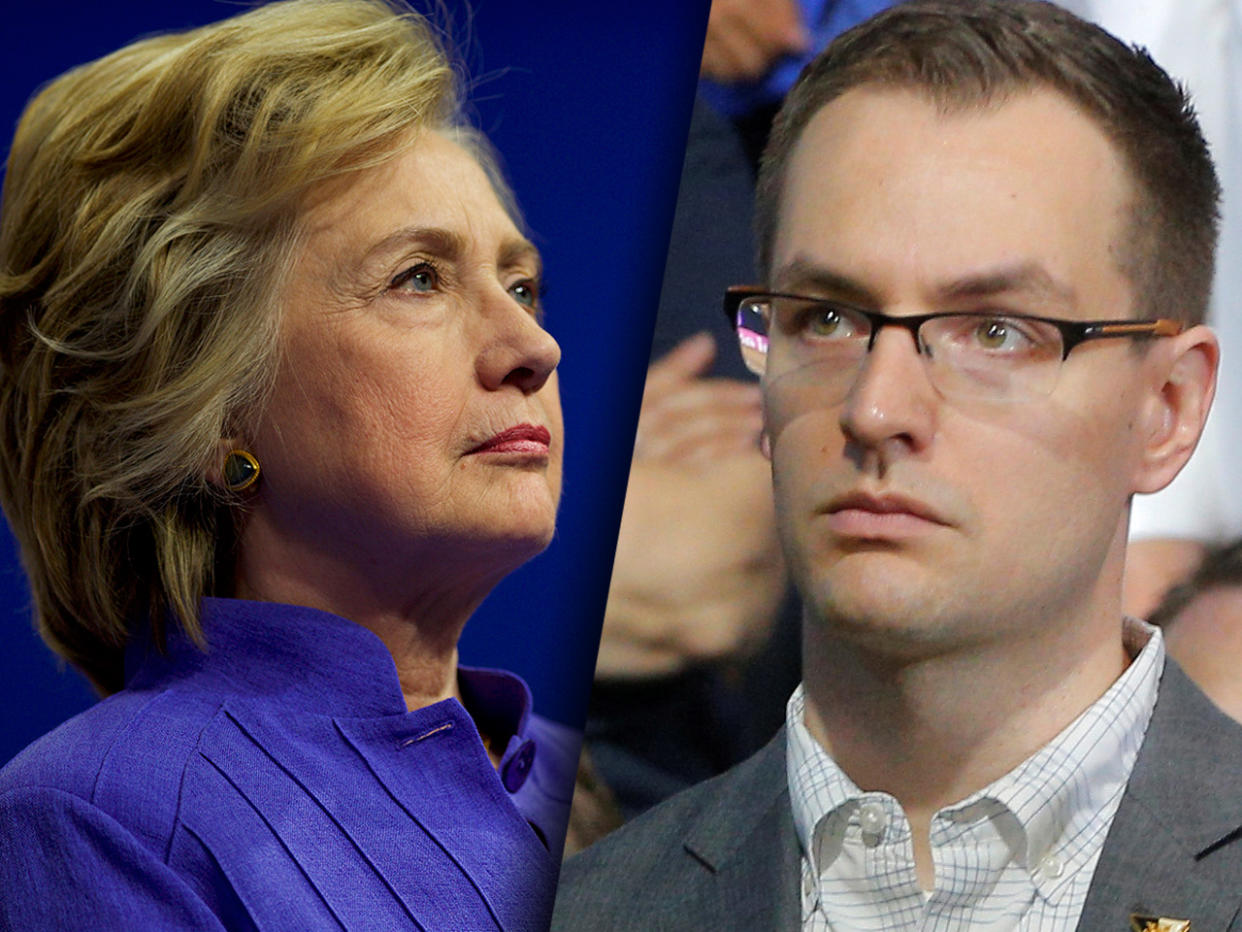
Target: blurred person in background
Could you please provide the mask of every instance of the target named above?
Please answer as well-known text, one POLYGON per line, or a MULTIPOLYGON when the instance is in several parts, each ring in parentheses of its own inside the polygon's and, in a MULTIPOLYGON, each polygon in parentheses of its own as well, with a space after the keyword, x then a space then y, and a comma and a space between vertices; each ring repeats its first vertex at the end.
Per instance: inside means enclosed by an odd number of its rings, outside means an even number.
POLYGON ((1216 705, 1236 720, 1242 721, 1242 540, 1212 548, 1189 579, 1171 589, 1150 617, 1150 622, 1161 627, 1169 652, 1216 705))

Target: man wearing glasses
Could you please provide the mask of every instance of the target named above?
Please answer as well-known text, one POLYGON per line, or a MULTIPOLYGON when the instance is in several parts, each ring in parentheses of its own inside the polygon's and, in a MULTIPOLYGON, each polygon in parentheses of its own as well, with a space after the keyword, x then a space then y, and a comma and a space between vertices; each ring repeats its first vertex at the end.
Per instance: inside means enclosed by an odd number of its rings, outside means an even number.
POLYGON ((784 104, 766 154, 757 205, 763 287, 732 289, 725 302, 750 367, 763 378, 765 433, 782 543, 804 605, 803 682, 789 702, 786 727, 756 758, 656 809, 565 867, 555 929, 1084 929, 1242 929, 1242 734, 1166 660, 1159 633, 1120 613, 1129 498, 1167 485, 1191 455, 1211 402, 1218 354, 1214 335, 1201 325, 1212 274, 1218 186, 1205 143, 1179 89, 1146 57, 1057 8, 1029 2, 931 0, 899 6, 840 38, 807 70, 784 104))

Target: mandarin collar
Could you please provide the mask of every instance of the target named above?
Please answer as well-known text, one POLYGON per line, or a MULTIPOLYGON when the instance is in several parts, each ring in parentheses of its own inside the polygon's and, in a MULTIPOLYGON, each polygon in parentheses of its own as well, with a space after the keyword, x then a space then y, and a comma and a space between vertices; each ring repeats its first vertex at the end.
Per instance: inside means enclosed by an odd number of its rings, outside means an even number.
MULTIPOLYGON (((149 637, 134 637, 126 650, 126 690, 174 689, 262 700, 289 711, 343 717, 374 717, 408 714, 395 664, 383 642, 369 629, 326 611, 278 603, 207 597, 200 604, 201 623, 207 644, 205 651, 193 643, 175 623, 167 625, 167 652, 159 653, 149 637)), ((531 715, 531 694, 524 680, 506 671, 458 666, 459 685, 466 708, 483 730, 512 744, 525 733, 531 715)))

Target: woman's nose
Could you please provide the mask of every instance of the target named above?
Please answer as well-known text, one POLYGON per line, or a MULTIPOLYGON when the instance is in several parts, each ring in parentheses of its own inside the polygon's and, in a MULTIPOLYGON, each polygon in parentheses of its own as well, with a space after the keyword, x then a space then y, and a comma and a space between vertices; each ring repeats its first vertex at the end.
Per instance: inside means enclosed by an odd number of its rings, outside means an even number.
POLYGON ((514 386, 528 395, 541 389, 559 363, 561 351, 558 343, 539 323, 528 308, 518 303, 506 291, 504 299, 508 306, 500 305, 484 316, 484 326, 492 330, 478 361, 479 374, 484 386, 490 390, 498 390, 505 386, 514 386))

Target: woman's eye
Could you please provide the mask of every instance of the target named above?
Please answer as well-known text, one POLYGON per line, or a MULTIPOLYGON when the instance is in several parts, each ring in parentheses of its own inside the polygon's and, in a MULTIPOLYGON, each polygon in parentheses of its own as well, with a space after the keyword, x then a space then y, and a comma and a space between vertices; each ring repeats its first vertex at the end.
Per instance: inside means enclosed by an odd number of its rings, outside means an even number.
POLYGON ((429 263, 423 262, 415 265, 397 275, 390 284, 390 288, 415 293, 425 293, 435 290, 439 285, 439 275, 435 267, 429 263))
POLYGON ((540 283, 533 279, 524 279, 509 286, 509 291, 518 303, 536 310, 540 309, 542 293, 540 283))

